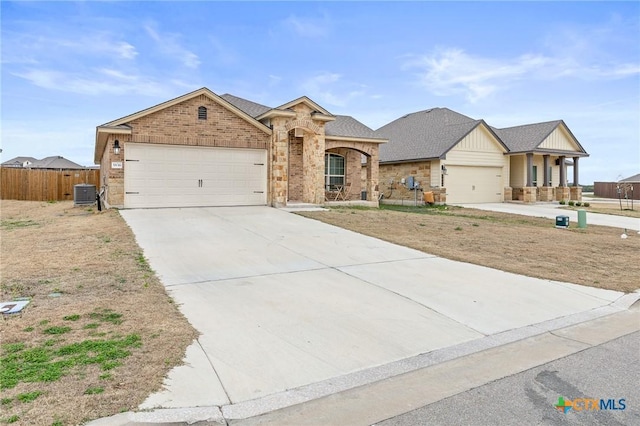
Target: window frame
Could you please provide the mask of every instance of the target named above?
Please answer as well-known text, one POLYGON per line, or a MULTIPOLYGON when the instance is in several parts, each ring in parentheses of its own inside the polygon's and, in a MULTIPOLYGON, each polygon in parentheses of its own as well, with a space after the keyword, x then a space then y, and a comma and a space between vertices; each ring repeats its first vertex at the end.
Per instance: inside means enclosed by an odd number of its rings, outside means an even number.
POLYGON ((325 182, 325 189, 329 191, 335 191, 337 186, 344 186, 346 182, 346 157, 342 155, 329 152, 325 152, 325 172, 324 176, 325 182), (342 173, 336 173, 339 169, 336 164, 332 164, 332 158, 336 161, 340 159, 342 163, 341 165, 342 173))

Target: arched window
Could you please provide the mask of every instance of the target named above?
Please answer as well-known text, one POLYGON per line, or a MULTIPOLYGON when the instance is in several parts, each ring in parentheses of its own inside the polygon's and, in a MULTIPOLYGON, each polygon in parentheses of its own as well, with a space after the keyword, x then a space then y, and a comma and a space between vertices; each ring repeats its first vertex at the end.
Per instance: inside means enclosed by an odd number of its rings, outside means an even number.
POLYGON ((336 186, 344 186, 345 182, 345 158, 340 155, 332 153, 325 153, 325 188, 330 191, 335 190, 336 186))
POLYGON ((198 109, 198 119, 201 120, 206 120, 207 118, 207 108, 203 106, 200 106, 198 109))

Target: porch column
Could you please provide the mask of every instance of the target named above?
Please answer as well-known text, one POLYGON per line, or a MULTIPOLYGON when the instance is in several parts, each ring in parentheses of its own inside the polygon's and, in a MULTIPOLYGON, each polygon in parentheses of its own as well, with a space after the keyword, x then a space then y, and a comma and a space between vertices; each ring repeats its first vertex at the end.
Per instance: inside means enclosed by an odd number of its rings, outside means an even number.
POLYGON ((559 187, 566 187, 566 171, 565 156, 560 156, 559 158, 560 172, 560 178, 559 187))
POLYGON ((531 187, 533 186, 532 182, 533 166, 533 153, 527 153, 526 156, 526 187, 531 187))
POLYGON ((579 176, 578 163, 579 157, 573 157, 573 186, 579 186, 579 179, 578 174, 579 176))
POLYGON ((550 156, 548 155, 544 155, 543 158, 543 170, 544 168, 543 177, 543 187, 545 187, 549 186, 549 182, 550 178, 549 173, 549 160, 550 156))

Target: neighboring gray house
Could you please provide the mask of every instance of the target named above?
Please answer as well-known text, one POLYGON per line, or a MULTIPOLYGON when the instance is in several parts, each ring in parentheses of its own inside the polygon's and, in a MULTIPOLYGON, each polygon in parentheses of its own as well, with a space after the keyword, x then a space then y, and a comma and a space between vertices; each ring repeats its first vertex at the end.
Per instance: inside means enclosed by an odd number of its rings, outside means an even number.
POLYGON ((635 175, 634 175, 624 179, 622 179, 618 182, 627 183, 640 183, 640 173, 635 175))
POLYGON ((2 163, 0 166, 4 167, 19 168, 25 168, 29 166, 38 160, 32 157, 16 157, 12 159, 2 163))
POLYGON ((23 168, 39 169, 62 170, 82 170, 88 168, 68 160, 61 156, 51 156, 40 160, 38 160, 32 157, 16 157, 1 164, 2 167, 23 168))
POLYGON ((406 115, 382 127, 373 133, 379 137, 387 138, 389 142, 380 147, 380 176, 381 192, 391 198, 407 196, 405 179, 410 176, 420 183, 421 187, 426 191, 434 192, 436 202, 460 203, 493 202, 520 200, 528 202, 573 199, 581 199, 581 194, 578 185, 578 158, 589 156, 562 120, 500 129, 491 127, 483 120, 476 120, 445 108, 435 108, 406 115), (574 188, 570 190, 566 184, 566 157, 572 158, 574 166, 574 188))

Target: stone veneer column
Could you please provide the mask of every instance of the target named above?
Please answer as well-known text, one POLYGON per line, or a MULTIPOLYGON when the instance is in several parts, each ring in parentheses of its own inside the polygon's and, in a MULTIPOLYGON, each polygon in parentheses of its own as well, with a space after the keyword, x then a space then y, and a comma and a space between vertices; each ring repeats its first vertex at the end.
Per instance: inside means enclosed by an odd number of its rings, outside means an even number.
POLYGON ((325 150, 325 139, 324 135, 312 134, 306 131, 303 143, 303 201, 308 203, 319 204, 324 203, 324 172, 325 150))
POLYGON ((379 156, 377 148, 371 155, 366 157, 367 159, 367 184, 366 182, 367 200, 370 201, 378 201, 379 191, 378 183, 379 181, 379 156))
POLYGON ((277 118, 272 121, 273 129, 271 151, 271 174, 270 178, 271 184, 271 204, 276 207, 281 207, 286 205, 288 185, 288 172, 287 168, 288 156, 288 133, 284 128, 285 120, 277 118))

